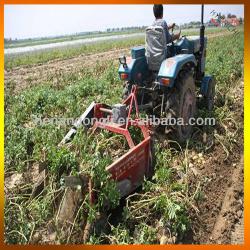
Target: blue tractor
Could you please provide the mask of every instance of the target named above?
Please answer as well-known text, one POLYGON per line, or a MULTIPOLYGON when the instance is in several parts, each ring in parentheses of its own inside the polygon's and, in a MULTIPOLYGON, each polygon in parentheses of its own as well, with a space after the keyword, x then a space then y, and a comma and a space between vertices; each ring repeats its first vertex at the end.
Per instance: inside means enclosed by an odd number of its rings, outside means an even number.
POLYGON ((169 44, 162 44, 162 53, 158 53, 159 49, 152 53, 150 40, 159 43, 164 35, 160 27, 146 28, 146 47, 136 47, 131 49, 131 57, 126 58, 125 55, 119 58, 120 65, 119 72, 120 79, 124 81, 124 85, 123 98, 126 99, 131 92, 133 85, 137 85, 137 97, 139 109, 144 111, 150 115, 154 115, 160 118, 167 118, 170 122, 170 119, 175 118, 175 120, 184 121, 183 125, 176 124, 165 126, 165 132, 181 143, 186 141, 191 136, 192 126, 189 121, 195 117, 197 103, 197 96, 201 97, 202 102, 210 112, 213 108, 214 104, 215 86, 215 82, 212 76, 205 76, 205 66, 207 39, 204 35, 205 31, 205 27, 203 21, 204 7, 202 4, 201 13, 200 36, 183 36, 178 40, 169 44), (163 60, 157 60, 157 56, 164 56, 163 60), (149 37, 152 33, 154 38, 149 37))

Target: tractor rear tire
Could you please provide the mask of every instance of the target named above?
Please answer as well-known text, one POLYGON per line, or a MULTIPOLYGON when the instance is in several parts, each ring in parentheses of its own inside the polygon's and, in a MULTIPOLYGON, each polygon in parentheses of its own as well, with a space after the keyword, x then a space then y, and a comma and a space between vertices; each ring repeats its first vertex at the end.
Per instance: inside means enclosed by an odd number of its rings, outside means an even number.
POLYGON ((126 100, 128 96, 129 96, 131 91, 131 87, 129 82, 125 82, 122 94, 122 100, 126 100))
POLYGON ((169 95, 166 104, 165 108, 165 112, 167 119, 171 120, 171 126, 167 125, 165 132, 169 134, 170 139, 174 140, 181 144, 185 143, 191 136, 192 130, 192 126, 190 123, 190 118, 195 118, 196 106, 196 101, 195 84, 193 75, 191 72, 181 71, 176 81, 175 86, 171 93, 169 95), (175 124, 172 125, 173 121, 175 124))

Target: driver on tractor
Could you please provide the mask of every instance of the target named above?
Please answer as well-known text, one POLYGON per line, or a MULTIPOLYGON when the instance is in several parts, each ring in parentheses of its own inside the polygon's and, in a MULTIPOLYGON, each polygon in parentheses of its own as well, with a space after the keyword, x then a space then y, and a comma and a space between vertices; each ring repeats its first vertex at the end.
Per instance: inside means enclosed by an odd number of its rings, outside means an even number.
POLYGON ((172 23, 174 24, 168 26, 166 22, 163 18, 163 5, 158 5, 158 4, 153 6, 153 10, 155 18, 155 20, 152 25, 147 28, 146 29, 146 56, 149 69, 150 70, 154 72, 158 72, 160 68, 162 61, 168 57, 167 45, 180 37, 181 31, 180 31, 176 34, 171 34, 169 33, 169 29, 173 29, 176 23, 172 23))

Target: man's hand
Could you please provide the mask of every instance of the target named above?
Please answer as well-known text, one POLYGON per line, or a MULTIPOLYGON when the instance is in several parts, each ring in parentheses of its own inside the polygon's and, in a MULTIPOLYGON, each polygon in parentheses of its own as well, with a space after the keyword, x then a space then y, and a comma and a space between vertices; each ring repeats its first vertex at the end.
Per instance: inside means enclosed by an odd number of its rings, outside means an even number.
POLYGON ((169 28, 167 29, 174 29, 175 25, 175 23, 173 23, 167 27, 169 28))
POLYGON ((181 34, 181 30, 180 28, 179 32, 173 35, 173 41, 179 39, 181 34))

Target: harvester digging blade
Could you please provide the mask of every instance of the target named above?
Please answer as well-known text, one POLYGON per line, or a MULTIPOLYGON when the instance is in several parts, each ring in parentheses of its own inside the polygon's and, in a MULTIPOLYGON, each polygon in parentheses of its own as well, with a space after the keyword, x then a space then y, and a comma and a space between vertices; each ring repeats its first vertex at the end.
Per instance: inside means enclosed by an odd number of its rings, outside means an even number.
POLYGON ((78 188, 86 188, 88 184, 89 178, 86 176, 82 176, 83 175, 79 176, 64 176, 65 186, 65 187, 78 188))
POLYGON ((75 219, 77 209, 79 208, 89 190, 88 191, 89 179, 87 176, 81 176, 83 175, 79 176, 66 176, 64 177, 65 185, 66 188, 57 214, 57 222, 61 227, 62 228, 67 228, 71 227, 75 219))
MULTIPOLYGON (((65 235, 63 236, 69 235, 71 229, 73 225, 77 215, 77 211, 81 205, 84 199, 83 193, 81 189, 77 189, 69 187, 68 186, 65 190, 64 194, 59 207, 56 217, 56 223, 58 228, 60 228, 61 234, 65 235)), ((82 223, 86 223, 86 221, 87 215, 82 217, 84 218, 82 222, 82 223)))
POLYGON ((95 102, 92 102, 88 108, 86 110, 80 117, 76 122, 75 122, 70 130, 59 144, 59 146, 67 143, 71 141, 74 137, 76 133, 78 128, 81 126, 87 128, 91 126, 90 119, 94 117, 94 112, 95 102), (86 120, 86 119, 89 119, 88 123, 86 120))

